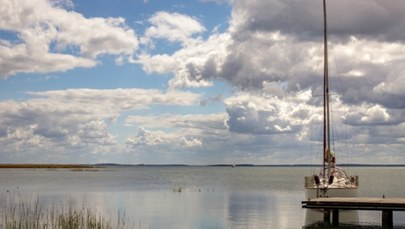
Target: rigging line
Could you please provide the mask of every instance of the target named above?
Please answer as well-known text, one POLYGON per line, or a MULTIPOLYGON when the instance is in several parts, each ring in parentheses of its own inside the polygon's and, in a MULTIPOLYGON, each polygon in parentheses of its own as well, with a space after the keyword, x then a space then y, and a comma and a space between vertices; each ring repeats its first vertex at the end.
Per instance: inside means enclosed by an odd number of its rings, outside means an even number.
MULTIPOLYGON (((310 140, 311 160, 311 164, 316 164, 316 163, 323 154, 319 149, 318 143, 322 141, 322 133, 320 132, 314 131, 319 128, 314 128, 315 124, 312 118, 311 117, 310 124, 310 140)), ((308 68, 313 71, 312 78, 312 83, 311 96, 312 98, 324 96, 321 94, 317 94, 316 91, 317 88, 323 86, 317 83, 321 82, 319 80, 319 79, 322 74, 320 71, 320 67, 323 63, 322 59, 319 59, 316 63, 315 67, 313 68, 308 68)), ((318 51, 314 54, 316 59, 316 55, 322 55, 323 47, 323 38, 321 35, 319 38, 319 42, 316 43, 318 47, 318 51)), ((311 115, 315 109, 314 106, 310 106, 311 111, 311 115)), ((313 168, 313 173, 318 172, 317 168, 313 168)))
MULTIPOLYGON (((336 75, 335 80, 337 77, 337 87, 335 87, 337 92, 335 95, 340 99, 340 97, 344 97, 345 92, 343 84, 342 75, 339 65, 337 61, 336 55, 333 43, 331 43, 331 51, 333 56, 333 60, 335 67, 336 71, 336 75)), ((341 125, 343 126, 344 138, 343 140, 345 148, 344 151, 346 160, 348 157, 349 159, 349 148, 348 144, 347 125, 341 125)), ((332 82, 331 82, 332 84, 334 83, 332 82)), ((337 129, 333 130, 336 131, 336 130, 337 129)))
MULTIPOLYGON (((319 159, 323 154, 319 151, 320 147, 318 145, 319 141, 320 143, 322 138, 322 133, 314 130, 314 126, 313 119, 311 119, 310 124, 310 138, 311 156, 311 165, 316 164, 315 162, 319 161, 319 159), (314 146, 316 143, 316 147, 314 146)), ((317 168, 313 167, 311 172, 315 174, 317 171, 318 173, 317 168)), ((315 108, 311 108, 311 110, 313 109, 315 108)))
MULTIPOLYGON (((337 85, 341 87, 337 88, 339 87, 335 87, 335 88, 339 89, 335 91, 340 92, 341 95, 344 95, 344 90, 342 78, 342 74, 340 70, 340 68, 338 64, 334 47, 333 43, 331 43, 331 51, 333 56, 333 60, 335 67, 336 71, 336 75, 335 80, 337 77, 339 85, 337 85)), ((332 84, 334 83, 332 82, 331 82, 332 84)))
POLYGON ((334 149, 335 136, 334 131, 335 131, 334 118, 333 101, 330 101, 330 124, 331 140, 331 150, 334 149))
MULTIPOLYGON (((310 135, 309 140, 310 144, 311 160, 311 164, 314 164, 315 161, 318 161, 319 152, 314 150, 314 142, 318 142, 319 139, 315 137, 314 125, 312 117, 311 116, 310 123, 310 129, 309 127, 310 135)), ((312 114, 314 109, 311 105, 310 108, 310 113, 312 114)))
MULTIPOLYGON (((320 55, 322 55, 323 47, 322 40, 323 42, 323 37, 320 37, 319 42, 317 42, 318 44, 318 52, 316 52, 320 55)), ((319 68, 320 65, 324 63, 323 62, 322 59, 320 59, 317 64, 314 70, 314 72, 318 72, 319 68)))
MULTIPOLYGON (((310 85, 312 85, 312 89, 311 91, 312 95, 311 96, 312 98, 316 97, 320 97, 323 96, 321 91, 319 94, 315 92, 317 88, 322 86, 319 82, 320 82, 319 79, 322 75, 322 72, 318 72, 320 71, 320 67, 323 63, 323 61, 324 60, 320 59, 316 62, 316 64, 314 68, 308 68, 313 71, 312 77, 312 81, 310 85)), ((323 47, 323 38, 321 35, 319 38, 319 42, 317 42, 318 51, 314 53, 315 57, 317 55, 322 55, 323 47)))

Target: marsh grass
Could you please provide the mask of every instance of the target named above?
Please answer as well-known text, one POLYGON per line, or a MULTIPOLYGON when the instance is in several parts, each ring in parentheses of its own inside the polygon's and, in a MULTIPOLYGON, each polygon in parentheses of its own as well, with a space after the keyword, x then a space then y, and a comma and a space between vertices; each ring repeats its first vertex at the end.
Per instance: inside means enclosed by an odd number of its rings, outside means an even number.
POLYGON ((54 206, 50 208, 43 208, 38 199, 31 201, 21 201, 14 199, 2 198, 0 205, 0 220, 1 218, 0 229, 124 229, 129 228, 126 222, 125 214, 118 212, 116 219, 105 219, 93 209, 87 208, 79 208, 81 209, 74 208, 72 204, 68 205, 70 207, 61 207, 57 208, 54 206))

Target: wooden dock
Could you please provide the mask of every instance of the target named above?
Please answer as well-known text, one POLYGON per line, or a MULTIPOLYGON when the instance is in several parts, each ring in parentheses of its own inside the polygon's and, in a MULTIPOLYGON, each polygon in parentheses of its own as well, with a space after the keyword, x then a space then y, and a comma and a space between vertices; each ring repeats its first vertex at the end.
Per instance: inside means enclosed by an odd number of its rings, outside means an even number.
POLYGON ((329 198, 318 198, 310 199, 306 201, 302 201, 302 207, 309 209, 324 209, 324 223, 328 225, 330 224, 330 215, 332 210, 332 225, 337 226, 339 225, 339 210, 363 210, 382 211, 382 224, 383 228, 393 228, 393 211, 405 211, 405 198, 368 198, 346 197, 333 197, 329 198))

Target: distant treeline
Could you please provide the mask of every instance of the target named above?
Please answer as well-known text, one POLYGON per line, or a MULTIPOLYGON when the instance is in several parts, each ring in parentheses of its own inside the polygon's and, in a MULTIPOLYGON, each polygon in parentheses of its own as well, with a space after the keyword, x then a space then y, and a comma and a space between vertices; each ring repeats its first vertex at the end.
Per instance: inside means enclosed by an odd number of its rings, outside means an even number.
POLYGON ((74 164, 0 164, 0 169, 4 169, 21 168, 25 168, 52 169, 83 169, 94 168, 98 167, 94 165, 74 164))

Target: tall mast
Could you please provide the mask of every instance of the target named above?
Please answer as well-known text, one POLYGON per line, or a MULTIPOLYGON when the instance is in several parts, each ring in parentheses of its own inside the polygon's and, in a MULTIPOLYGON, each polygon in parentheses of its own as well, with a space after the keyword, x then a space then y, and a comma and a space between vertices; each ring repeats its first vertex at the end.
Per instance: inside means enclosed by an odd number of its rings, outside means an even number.
POLYGON ((330 167, 331 159, 329 155, 328 151, 330 151, 330 122, 329 99, 329 87, 328 64, 328 49, 327 42, 328 44, 327 27, 327 23, 326 4, 326 0, 323 0, 323 9, 324 31, 324 82, 323 101, 324 105, 323 110, 324 121, 323 122, 323 158, 323 172, 325 178, 326 174, 326 168, 327 170, 327 177, 329 177, 331 168, 330 167))

